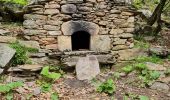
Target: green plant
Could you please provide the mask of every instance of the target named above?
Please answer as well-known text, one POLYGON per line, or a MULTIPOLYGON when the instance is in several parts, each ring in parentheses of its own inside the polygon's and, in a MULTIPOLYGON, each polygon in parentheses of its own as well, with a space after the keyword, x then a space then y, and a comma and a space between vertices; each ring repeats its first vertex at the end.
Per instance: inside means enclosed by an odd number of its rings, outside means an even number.
POLYGON ((26 0, 0 0, 6 2, 14 3, 22 5, 25 5, 29 2, 26 0))
POLYGON ((140 48, 147 49, 150 47, 150 44, 146 42, 142 41, 135 41, 134 47, 136 48, 140 48))
POLYGON ((41 86, 41 91, 44 92, 50 92, 48 91, 52 90, 52 85, 53 84, 44 82, 41 86))
POLYGON ((135 62, 138 63, 150 62, 157 63, 162 63, 164 61, 162 59, 157 56, 153 55, 151 56, 140 56, 135 59, 135 62))
POLYGON ((53 94, 52 92, 51 99, 52 100, 59 100, 59 97, 57 93, 55 91, 53 94))
POLYGON ((29 57, 28 57, 27 53, 30 52, 37 52, 38 50, 34 48, 29 48, 22 45, 17 41, 18 42, 12 43, 11 42, 10 47, 16 50, 16 53, 13 59, 12 60, 12 66, 21 65, 21 64, 30 63, 29 57))
POLYGON ((16 88, 23 86, 23 82, 19 81, 17 82, 12 82, 4 85, 0 85, 0 93, 7 93, 11 91, 16 88))
POLYGON ((98 92, 103 92, 107 93, 111 95, 112 94, 116 91, 116 87, 112 79, 108 79, 108 80, 100 85, 97 89, 98 92))
POLYGON ((124 72, 127 74, 133 71, 134 69, 132 65, 128 65, 122 68, 123 73, 124 72))
POLYGON ((170 68, 166 70, 165 75, 168 75, 166 76, 170 75, 170 68))
POLYGON ((136 70, 142 71, 143 70, 147 69, 147 66, 143 63, 138 63, 134 65, 136 70))
POLYGON ((139 100, 149 100, 149 98, 147 96, 139 95, 139 100))
POLYGON ((60 73, 50 72, 49 71, 50 66, 49 68, 49 66, 45 66, 45 68, 44 66, 40 74, 46 79, 48 80, 49 79, 53 81, 54 81, 60 78, 61 76, 61 74, 60 73))

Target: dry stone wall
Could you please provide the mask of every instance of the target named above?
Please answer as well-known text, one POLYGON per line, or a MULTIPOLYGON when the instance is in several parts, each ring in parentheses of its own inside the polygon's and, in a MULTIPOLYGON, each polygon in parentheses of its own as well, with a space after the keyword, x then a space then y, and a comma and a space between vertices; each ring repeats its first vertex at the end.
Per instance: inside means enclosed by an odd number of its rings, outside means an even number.
POLYGON ((134 30, 134 23, 135 19, 134 18, 133 9, 129 6, 130 2, 129 0, 121 0, 121 2, 117 0, 109 1, 111 0, 52 0, 42 4, 33 4, 28 7, 32 12, 24 15, 25 20, 23 24, 25 28, 24 32, 24 36, 26 40, 31 41, 38 41, 41 50, 49 53, 68 50, 71 50, 71 36, 75 31, 80 30, 87 31, 91 36, 91 40, 90 49, 96 51, 116 51, 121 50, 128 49, 133 47, 133 36, 132 34, 134 30))

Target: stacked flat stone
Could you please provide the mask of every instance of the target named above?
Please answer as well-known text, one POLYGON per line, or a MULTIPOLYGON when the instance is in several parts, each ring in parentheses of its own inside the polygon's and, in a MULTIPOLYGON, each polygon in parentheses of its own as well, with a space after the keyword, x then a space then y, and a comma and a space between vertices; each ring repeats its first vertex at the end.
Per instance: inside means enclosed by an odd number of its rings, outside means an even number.
POLYGON ((79 23, 83 22, 87 26, 83 26, 83 24, 79 24, 83 30, 83 31, 87 29, 88 33, 92 36, 91 41, 92 41, 91 45, 91 49, 95 51, 116 51, 121 50, 128 49, 133 47, 133 36, 132 34, 134 30, 134 15, 131 8, 129 4, 131 4, 131 0, 52 0, 48 0, 43 4, 36 3, 28 6, 32 12, 24 15, 25 20, 23 24, 25 28, 24 33, 27 40, 34 41, 38 41, 40 45, 40 49, 49 50, 49 52, 71 50, 71 42, 70 37, 75 31, 72 27, 79 23), (90 26, 93 28, 86 28, 90 26))

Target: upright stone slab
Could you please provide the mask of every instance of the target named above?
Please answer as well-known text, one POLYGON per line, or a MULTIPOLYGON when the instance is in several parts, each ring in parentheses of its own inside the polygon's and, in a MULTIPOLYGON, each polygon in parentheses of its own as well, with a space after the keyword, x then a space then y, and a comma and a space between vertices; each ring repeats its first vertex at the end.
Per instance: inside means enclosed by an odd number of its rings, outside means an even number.
POLYGON ((100 73, 99 63, 96 57, 97 56, 91 55, 90 55, 86 57, 79 58, 78 63, 76 65, 76 70, 77 78, 80 80, 90 80, 94 78, 94 77, 100 73))
POLYGON ((10 61, 14 55, 16 51, 15 50, 11 48, 6 45, 2 44, 0 44, 0 67, 5 67, 10 61))

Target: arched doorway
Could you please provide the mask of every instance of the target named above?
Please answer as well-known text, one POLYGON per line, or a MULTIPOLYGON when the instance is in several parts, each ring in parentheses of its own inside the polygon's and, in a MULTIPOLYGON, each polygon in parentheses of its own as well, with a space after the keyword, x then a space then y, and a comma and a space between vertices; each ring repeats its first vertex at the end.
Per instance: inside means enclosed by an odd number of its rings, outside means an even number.
POLYGON ((89 50, 90 48, 90 34, 87 32, 83 31, 80 31, 73 33, 71 37, 72 41, 72 50, 89 50))

